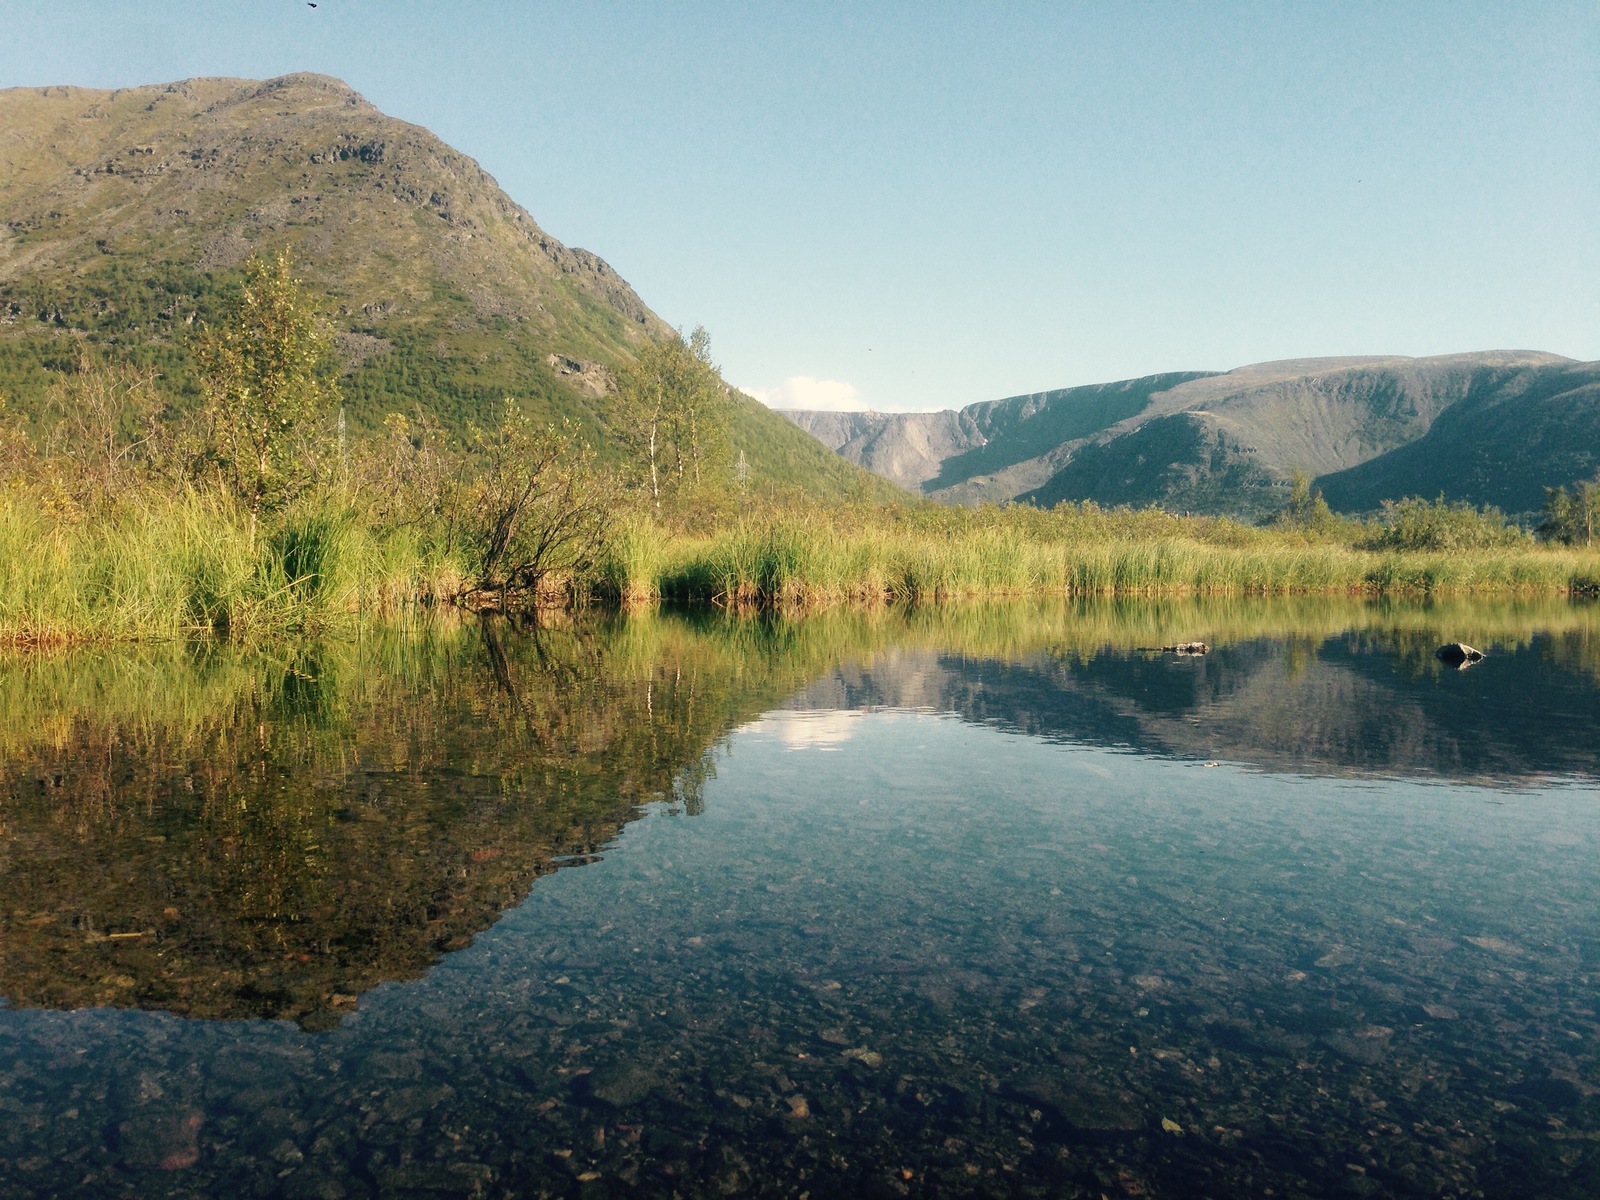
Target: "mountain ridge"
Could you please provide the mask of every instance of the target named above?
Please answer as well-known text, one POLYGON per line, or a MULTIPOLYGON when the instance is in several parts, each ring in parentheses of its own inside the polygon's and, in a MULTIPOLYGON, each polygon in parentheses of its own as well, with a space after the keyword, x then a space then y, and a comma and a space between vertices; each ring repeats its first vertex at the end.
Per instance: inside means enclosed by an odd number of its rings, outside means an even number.
POLYGON ((1250 364, 1225 372, 1187 372, 1019 395, 932 414, 785 413, 836 452, 912 490, 947 503, 1092 501, 1113 505, 1157 504, 1179 510, 1261 517, 1280 507, 1296 470, 1328 485, 1328 501, 1349 511, 1374 510, 1381 500, 1422 492, 1527 511, 1538 507, 1544 486, 1565 485, 1594 471, 1600 446, 1600 367, 1540 351, 1497 350, 1422 357, 1390 355, 1295 359, 1250 364), (1491 461, 1517 470, 1514 480, 1468 467, 1468 449, 1483 450, 1477 432, 1452 420, 1427 447, 1431 469, 1419 472, 1421 450, 1390 457, 1425 441, 1436 423, 1460 405, 1495 425, 1491 461), (1538 448, 1510 409, 1519 395, 1544 397, 1538 448))

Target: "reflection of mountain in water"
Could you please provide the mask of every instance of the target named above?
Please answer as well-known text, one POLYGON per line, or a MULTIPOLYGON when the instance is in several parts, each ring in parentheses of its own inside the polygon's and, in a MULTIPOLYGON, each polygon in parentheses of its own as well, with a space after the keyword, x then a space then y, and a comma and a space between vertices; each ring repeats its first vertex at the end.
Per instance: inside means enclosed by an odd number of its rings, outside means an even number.
MULTIPOLYGON (((603 621, 560 632, 463 628, 424 636, 372 635, 283 662, 221 649, 100 651, 0 662, 0 999, 24 1007, 139 1006, 205 1017, 283 1017, 321 1028, 379 981, 411 978, 491 924, 547 871, 592 858, 651 799, 696 810, 713 748, 731 730, 784 702, 811 709, 931 708, 1049 738, 1251 763, 1270 769, 1516 777, 1597 771, 1591 733, 1600 723, 1600 609, 1385 611, 1354 603, 1235 600, 1156 605, 1032 603, 986 608, 831 613, 796 623, 681 616, 603 621), (1434 661, 1438 619, 1492 649, 1490 660, 1463 673, 1434 661), (1199 635, 1220 648, 1203 659, 1178 659, 1126 649, 1199 635)), ((774 725, 791 745, 825 745, 850 735, 846 724, 800 720, 774 725)))
POLYGON ((1510 778, 1596 773, 1600 763, 1592 732, 1600 726, 1600 695, 1579 639, 1537 635, 1524 646, 1495 652, 1484 664, 1462 672, 1440 666, 1431 653, 1443 637, 1419 631, 1348 633, 1324 639, 1260 638, 1221 647, 1201 659, 1122 650, 1089 655, 1036 653, 1013 662, 968 660, 929 649, 877 655, 869 666, 844 666, 797 698, 798 707, 895 707, 933 709, 1040 737, 1251 764, 1268 770, 1510 778))
POLYGON ((0 722, 0 998, 19 1006, 128 1005, 208 1017, 287 1017, 313 1028, 333 1024, 358 994, 383 981, 419 976, 442 952, 463 946, 526 895, 535 877, 597 852, 648 800, 673 799, 694 810, 709 748, 731 725, 771 704, 799 681, 787 675, 775 686, 763 672, 706 672, 689 642, 655 642, 644 655, 603 653, 593 637, 466 630, 432 644, 379 645, 268 668, 215 653, 155 666, 71 661, 33 666, 3 678, 8 721, 0 722), (36 699, 43 712, 17 720, 18 694, 36 699))

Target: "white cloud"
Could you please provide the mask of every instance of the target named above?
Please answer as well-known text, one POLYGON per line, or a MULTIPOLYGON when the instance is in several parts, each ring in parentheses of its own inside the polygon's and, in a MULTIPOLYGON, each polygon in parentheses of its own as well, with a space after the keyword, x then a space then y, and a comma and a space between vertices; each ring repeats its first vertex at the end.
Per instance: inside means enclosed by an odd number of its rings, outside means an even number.
POLYGON ((770 388, 744 387, 742 391, 774 409, 803 409, 837 411, 861 411, 868 408, 854 385, 847 382, 835 380, 823 380, 808 376, 792 376, 776 387, 770 388))

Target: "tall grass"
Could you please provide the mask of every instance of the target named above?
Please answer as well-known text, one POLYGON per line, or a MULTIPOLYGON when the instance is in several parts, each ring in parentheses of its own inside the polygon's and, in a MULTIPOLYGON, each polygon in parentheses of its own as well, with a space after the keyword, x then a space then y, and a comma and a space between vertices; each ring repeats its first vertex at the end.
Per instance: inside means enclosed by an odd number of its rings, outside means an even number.
POLYGON ((628 555, 612 558, 605 594, 633 601, 657 598, 740 606, 817 608, 852 602, 905 602, 1032 594, 1099 596, 1352 594, 1362 595, 1571 594, 1594 592, 1600 579, 1600 555, 1528 545, 1505 549, 1451 552, 1376 551, 1234 526, 1214 539, 1169 526, 1153 536, 1130 536, 1114 529, 1052 529, 1031 515, 985 521, 953 520, 942 527, 919 520, 868 524, 804 515, 744 524, 709 536, 678 537, 638 522, 628 528, 628 555))
MULTIPOLYGON (((1016 596, 1113 597, 1347 595, 1371 597, 1553 596, 1600 593, 1600 552, 1523 543, 1502 548, 1452 551, 1385 550, 1217 519, 1189 519, 1155 511, 1111 513, 1081 505, 1054 510, 800 509, 750 516, 709 533, 676 531, 637 512, 616 518, 588 574, 570 582, 569 596, 635 607, 663 600, 740 609, 798 610, 1016 596)), ((214 630, 237 635, 305 633, 350 617, 450 601, 462 593, 465 569, 437 527, 378 521, 333 497, 279 514, 253 536, 245 514, 210 493, 137 493, 90 516, 66 516, 26 493, 0 500, 0 639, 27 643, 181 637, 214 630)))
POLYGON ((138 497, 87 519, 67 520, 26 496, 0 501, 0 638, 23 643, 186 636, 201 632, 302 632, 332 623, 347 615, 445 597, 455 592, 455 564, 429 551, 404 529, 376 531, 336 510, 313 510, 291 515, 253 537, 246 517, 213 495, 188 493, 138 497))

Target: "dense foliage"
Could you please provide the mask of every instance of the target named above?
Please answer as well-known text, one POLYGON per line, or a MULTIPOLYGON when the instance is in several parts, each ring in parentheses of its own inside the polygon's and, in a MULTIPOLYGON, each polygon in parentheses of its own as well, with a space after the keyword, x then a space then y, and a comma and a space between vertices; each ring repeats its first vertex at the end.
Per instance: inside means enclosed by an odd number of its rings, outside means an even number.
POLYGON ((1543 516, 1538 532, 1548 540, 1569 545, 1592 546, 1597 526, 1600 526, 1600 472, 1594 479, 1577 483, 1570 493, 1566 487, 1547 488, 1543 516))
POLYGON ((1450 551, 1490 549, 1528 544, 1529 537, 1491 505, 1480 509, 1466 503, 1448 503, 1442 496, 1431 502, 1415 497, 1384 503, 1378 527, 1367 541, 1374 549, 1420 551, 1450 551))

